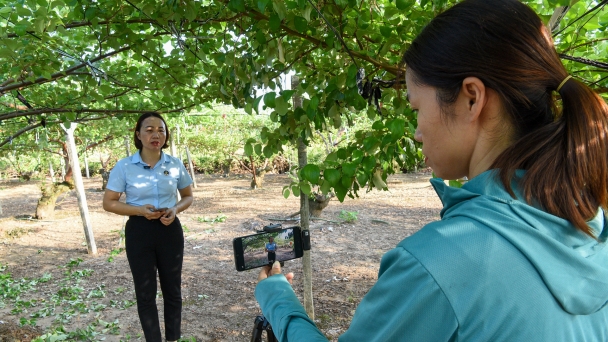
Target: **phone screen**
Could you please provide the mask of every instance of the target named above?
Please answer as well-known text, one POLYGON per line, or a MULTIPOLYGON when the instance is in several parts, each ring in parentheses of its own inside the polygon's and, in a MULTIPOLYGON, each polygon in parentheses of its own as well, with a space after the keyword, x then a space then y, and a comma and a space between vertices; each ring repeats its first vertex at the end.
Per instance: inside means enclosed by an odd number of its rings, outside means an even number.
POLYGON ((303 253, 302 251, 301 234, 299 227, 290 227, 274 232, 267 232, 235 238, 233 242, 235 261, 237 271, 242 271, 271 264, 275 261, 284 261, 302 257, 303 253))

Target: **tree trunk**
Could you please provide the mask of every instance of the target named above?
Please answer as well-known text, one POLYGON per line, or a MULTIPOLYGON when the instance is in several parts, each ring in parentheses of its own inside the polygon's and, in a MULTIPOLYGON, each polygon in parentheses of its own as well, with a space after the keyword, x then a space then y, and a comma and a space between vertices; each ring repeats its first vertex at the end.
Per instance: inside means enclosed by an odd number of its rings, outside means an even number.
POLYGON ((107 172, 105 168, 102 168, 100 171, 102 178, 102 190, 106 191, 104 190, 106 189, 109 178, 110 173, 108 170, 107 172))
MULTIPOLYGON (((314 308, 312 288, 312 276, 311 255, 311 251, 309 250, 303 252, 302 262, 303 266, 304 307, 310 319, 314 320, 315 316, 314 312, 314 308)), ((300 225, 302 230, 309 230, 309 205, 308 196, 302 192, 300 195, 300 225)), ((298 155, 298 162, 300 169, 307 165, 307 150, 306 146, 301 138, 299 138, 297 143, 298 155)), ((293 97, 293 105, 294 109, 302 106, 302 101, 301 97, 297 95, 293 97)), ((291 89, 296 89, 299 84, 299 80, 297 76, 292 76, 291 89)))
POLYGON ((193 188, 197 188, 197 186, 195 178, 195 174, 193 164, 189 150, 188 146, 186 144, 185 148, 188 161, 189 167, 190 172, 193 183, 193 188))
POLYGON ((131 155, 130 150, 130 143, 129 136, 125 136, 124 140, 126 152, 126 156, 129 157, 131 155))
POLYGON ((329 193, 326 195, 314 193, 314 198, 309 198, 309 212, 310 216, 315 217, 320 217, 322 210, 328 206, 329 202, 334 195, 333 193, 329 193))
POLYGON ((38 202, 36 210, 36 219, 50 219, 54 218, 56 201, 60 195, 64 193, 73 189, 73 185, 67 182, 57 183, 48 183, 44 182, 41 186, 42 195, 38 202))
POLYGON ((79 161, 74 138, 74 131, 76 127, 77 123, 71 123, 69 128, 67 128, 62 124, 60 124, 65 133, 66 137, 67 146, 71 169, 76 171, 73 174, 79 208, 83 225, 85 237, 89 254, 97 254, 97 250, 88 209, 84 186, 80 169, 79 161))
POLYGON ((49 159, 49 167, 50 177, 53 183, 55 182, 55 178, 54 171, 52 163, 52 159, 49 159))

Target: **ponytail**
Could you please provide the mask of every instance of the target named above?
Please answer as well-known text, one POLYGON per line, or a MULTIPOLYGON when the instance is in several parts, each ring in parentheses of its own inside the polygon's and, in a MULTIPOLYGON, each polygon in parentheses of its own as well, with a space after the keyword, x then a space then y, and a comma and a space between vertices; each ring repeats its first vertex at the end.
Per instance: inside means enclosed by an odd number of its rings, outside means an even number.
POLYGON ((593 233, 586 222, 597 214, 598 207, 607 208, 608 170, 608 107, 602 98, 585 85, 574 79, 568 79, 559 90, 562 101, 562 109, 555 121, 522 137, 496 159, 492 167, 499 169, 499 177, 509 192, 514 196, 510 182, 517 168, 527 170, 521 184, 525 198, 528 203, 536 202, 546 211, 569 221, 580 230, 593 237, 593 233))

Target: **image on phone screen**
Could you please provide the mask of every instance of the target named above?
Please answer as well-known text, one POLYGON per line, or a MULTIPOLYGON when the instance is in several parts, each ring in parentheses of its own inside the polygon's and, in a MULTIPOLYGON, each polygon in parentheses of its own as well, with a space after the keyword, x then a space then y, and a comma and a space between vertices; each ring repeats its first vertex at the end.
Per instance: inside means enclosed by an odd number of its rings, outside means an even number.
POLYGON ((284 261, 302 257, 302 252, 300 227, 292 227, 286 228, 276 232, 268 232, 236 238, 233 240, 233 244, 236 268, 239 271, 246 270, 271 264, 275 261, 284 261))

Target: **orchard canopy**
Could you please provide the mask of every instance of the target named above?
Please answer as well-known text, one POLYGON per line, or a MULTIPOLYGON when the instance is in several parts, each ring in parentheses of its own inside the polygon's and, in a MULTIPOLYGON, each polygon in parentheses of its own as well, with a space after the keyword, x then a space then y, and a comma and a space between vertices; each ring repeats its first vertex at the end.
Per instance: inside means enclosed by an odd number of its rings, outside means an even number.
MULTIPOLYGON (((404 94, 402 55, 413 39, 432 18, 456 2, 448 0, 164 0, 1 0, 0 5, 0 153, 25 153, 60 136, 59 123, 82 122, 76 134, 90 142, 101 141, 110 134, 124 134, 138 113, 156 110, 167 115, 182 115, 221 103, 244 109, 249 115, 267 113, 276 125, 261 129, 256 139, 248 139, 244 146, 246 154, 270 157, 300 139, 306 143, 315 138, 316 132, 350 125, 355 117, 368 116, 374 123, 369 130, 357 132, 355 141, 336 149, 319 165, 308 165, 298 172, 299 179, 284 194, 308 192, 317 187, 321 192, 335 191, 339 199, 356 195, 358 189, 385 188, 387 174, 394 172, 395 162, 403 164, 420 157, 418 147, 412 139, 416 121, 415 115, 408 107, 404 94), (287 72, 296 75, 300 83, 293 90, 281 89, 278 78, 287 72), (302 105, 294 107, 291 100, 295 96, 302 99, 302 105)), ((557 50, 571 74, 606 97, 608 93, 608 1, 548 0, 525 0, 551 28, 557 50)))

